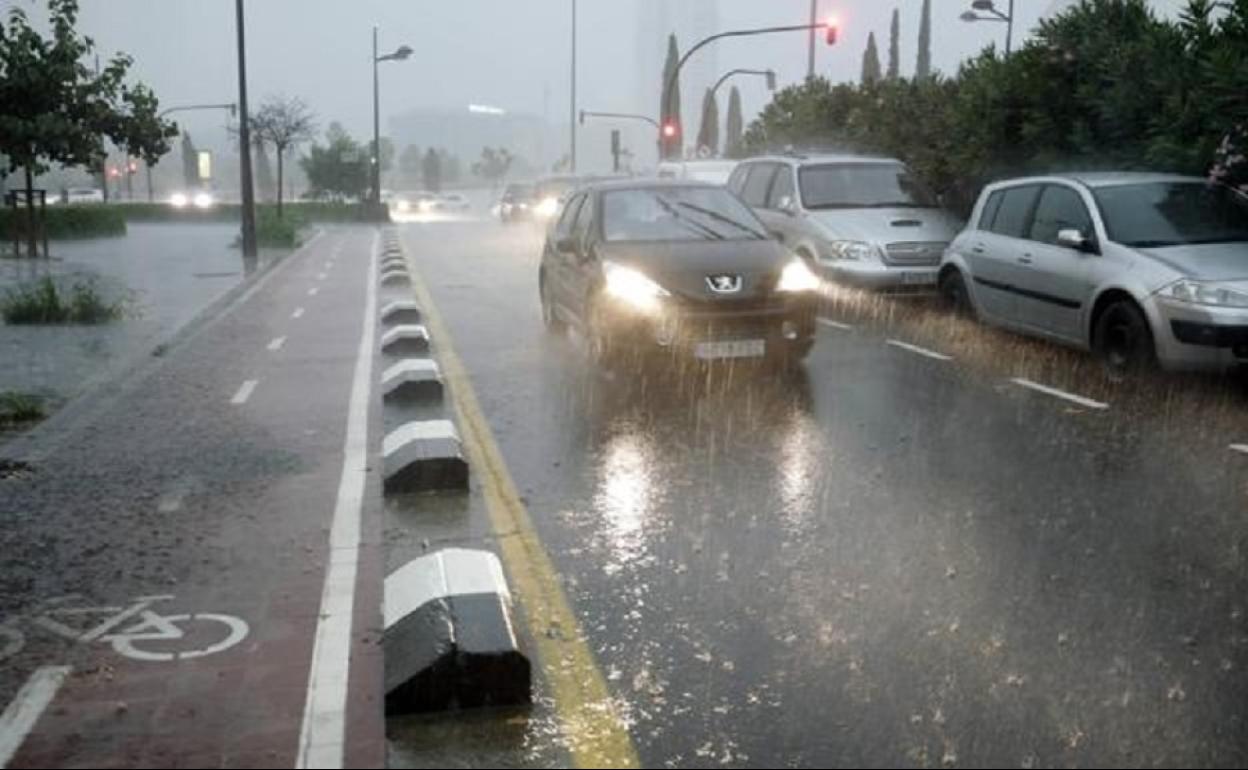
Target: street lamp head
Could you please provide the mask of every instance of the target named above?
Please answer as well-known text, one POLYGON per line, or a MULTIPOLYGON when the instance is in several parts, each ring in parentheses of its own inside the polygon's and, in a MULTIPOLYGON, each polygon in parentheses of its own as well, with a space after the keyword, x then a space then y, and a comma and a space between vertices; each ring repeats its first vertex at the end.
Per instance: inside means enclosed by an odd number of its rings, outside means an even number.
POLYGON ((978 21, 982 18, 972 10, 968 10, 963 12, 960 17, 962 21, 967 22, 974 22, 978 21))
POLYGON ((407 60, 413 53, 413 49, 409 46, 403 45, 392 54, 392 57, 397 60, 407 60))
POLYGON ((973 0, 971 4, 972 8, 979 11, 986 11, 990 12, 995 10, 994 0, 973 0))
POLYGON ((767 87, 769 91, 775 91, 776 87, 776 74, 774 71, 769 69, 765 73, 767 87))

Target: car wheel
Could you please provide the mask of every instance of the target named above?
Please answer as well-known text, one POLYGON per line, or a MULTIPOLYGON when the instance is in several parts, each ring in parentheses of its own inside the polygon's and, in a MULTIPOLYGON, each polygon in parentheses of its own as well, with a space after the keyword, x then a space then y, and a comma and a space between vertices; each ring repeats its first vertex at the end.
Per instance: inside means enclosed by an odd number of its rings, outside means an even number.
POLYGON ((559 318, 555 309, 546 278, 542 276, 539 282, 539 291, 542 319, 546 330, 553 334, 563 334, 566 330, 566 323, 559 318))
POLYGON ((940 279, 939 292, 942 300, 946 307, 959 317, 974 318, 974 309, 971 303, 965 280, 959 270, 951 269, 940 279))
POLYGON ((1135 303, 1129 300, 1117 300, 1108 305, 1098 317, 1094 332, 1093 349, 1112 379, 1121 379, 1155 367, 1156 353, 1151 329, 1143 312, 1135 303))

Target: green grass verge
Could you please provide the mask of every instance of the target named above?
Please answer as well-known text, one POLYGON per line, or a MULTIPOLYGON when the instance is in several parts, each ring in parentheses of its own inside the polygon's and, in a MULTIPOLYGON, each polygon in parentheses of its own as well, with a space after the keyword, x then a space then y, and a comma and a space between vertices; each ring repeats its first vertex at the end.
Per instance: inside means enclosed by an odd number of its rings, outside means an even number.
MULTIPOLYGON (((126 235, 126 219, 119 207, 104 205, 52 205, 43 210, 48 238, 55 240, 126 235)), ((8 241, 12 241, 15 226, 21 234, 25 232, 26 222, 26 211, 21 209, 0 208, 0 231, 8 241)))
POLYGON ((72 324, 99 324, 124 318, 126 312, 126 301, 110 302, 101 295, 93 280, 76 281, 67 291, 58 286, 52 278, 46 277, 37 281, 25 284, 9 290, 0 299, 0 315, 7 324, 17 325, 72 324))
POLYGON ((45 405, 42 398, 33 394, 16 391, 1 391, 0 396, 0 426, 12 426, 42 420, 46 415, 45 405))

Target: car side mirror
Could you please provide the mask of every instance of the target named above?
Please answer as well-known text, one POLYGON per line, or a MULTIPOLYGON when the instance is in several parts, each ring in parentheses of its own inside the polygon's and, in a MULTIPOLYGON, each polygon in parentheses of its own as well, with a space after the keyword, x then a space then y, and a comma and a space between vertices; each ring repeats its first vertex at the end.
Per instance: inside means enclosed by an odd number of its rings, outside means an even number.
POLYGON ((795 199, 791 196, 786 195, 781 197, 777 203, 778 210, 790 216, 795 216, 798 212, 797 205, 795 199))
POLYGON ((1092 253, 1096 251, 1092 241, 1078 229, 1070 228, 1059 230, 1057 237, 1057 244, 1063 247, 1073 249, 1081 252, 1092 253))

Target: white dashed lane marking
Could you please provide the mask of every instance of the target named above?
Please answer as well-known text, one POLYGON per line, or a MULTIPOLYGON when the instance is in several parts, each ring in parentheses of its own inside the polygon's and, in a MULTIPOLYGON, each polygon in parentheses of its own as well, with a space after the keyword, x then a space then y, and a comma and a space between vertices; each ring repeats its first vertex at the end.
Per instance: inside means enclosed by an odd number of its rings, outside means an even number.
POLYGON ((312 287, 307 292, 309 296, 316 296, 319 291, 320 290, 316 287, 312 287))
POLYGON ((304 308, 298 307, 293 311, 291 318, 293 319, 297 319, 303 316, 304 312, 304 308))
POLYGON ((890 339, 886 341, 888 345, 936 360, 945 361, 951 361, 952 357, 941 353, 908 343, 893 339, 890 339))
POLYGON ((1243 454, 1248 454, 1248 444, 1243 444, 1238 443, 1234 444, 1231 444, 1227 447, 1232 451, 1243 454))
POLYGON ((55 696, 61 685, 70 672, 70 668, 66 666, 49 666, 36 669, 0 716, 0 768, 6 767, 55 696))
POLYGON ((231 399, 231 403, 235 405, 240 405, 245 404, 252 394, 258 384, 258 380, 246 380, 240 387, 231 399))
POLYGON ((281 349, 286 340, 285 335, 274 339, 268 344, 267 349, 270 351, 277 351, 281 349))
POLYGON ((840 330, 851 330, 855 327, 849 324, 820 317, 816 319, 818 324, 840 330))
POLYGON ((317 279, 320 280, 325 280, 327 276, 326 272, 322 272, 317 275, 317 279))
POLYGON ((1040 384, 1024 378, 1014 378, 1010 380, 1017 385, 1058 398, 1063 399, 1087 408, 1102 410, 1109 408, 1109 404, 1040 384))

